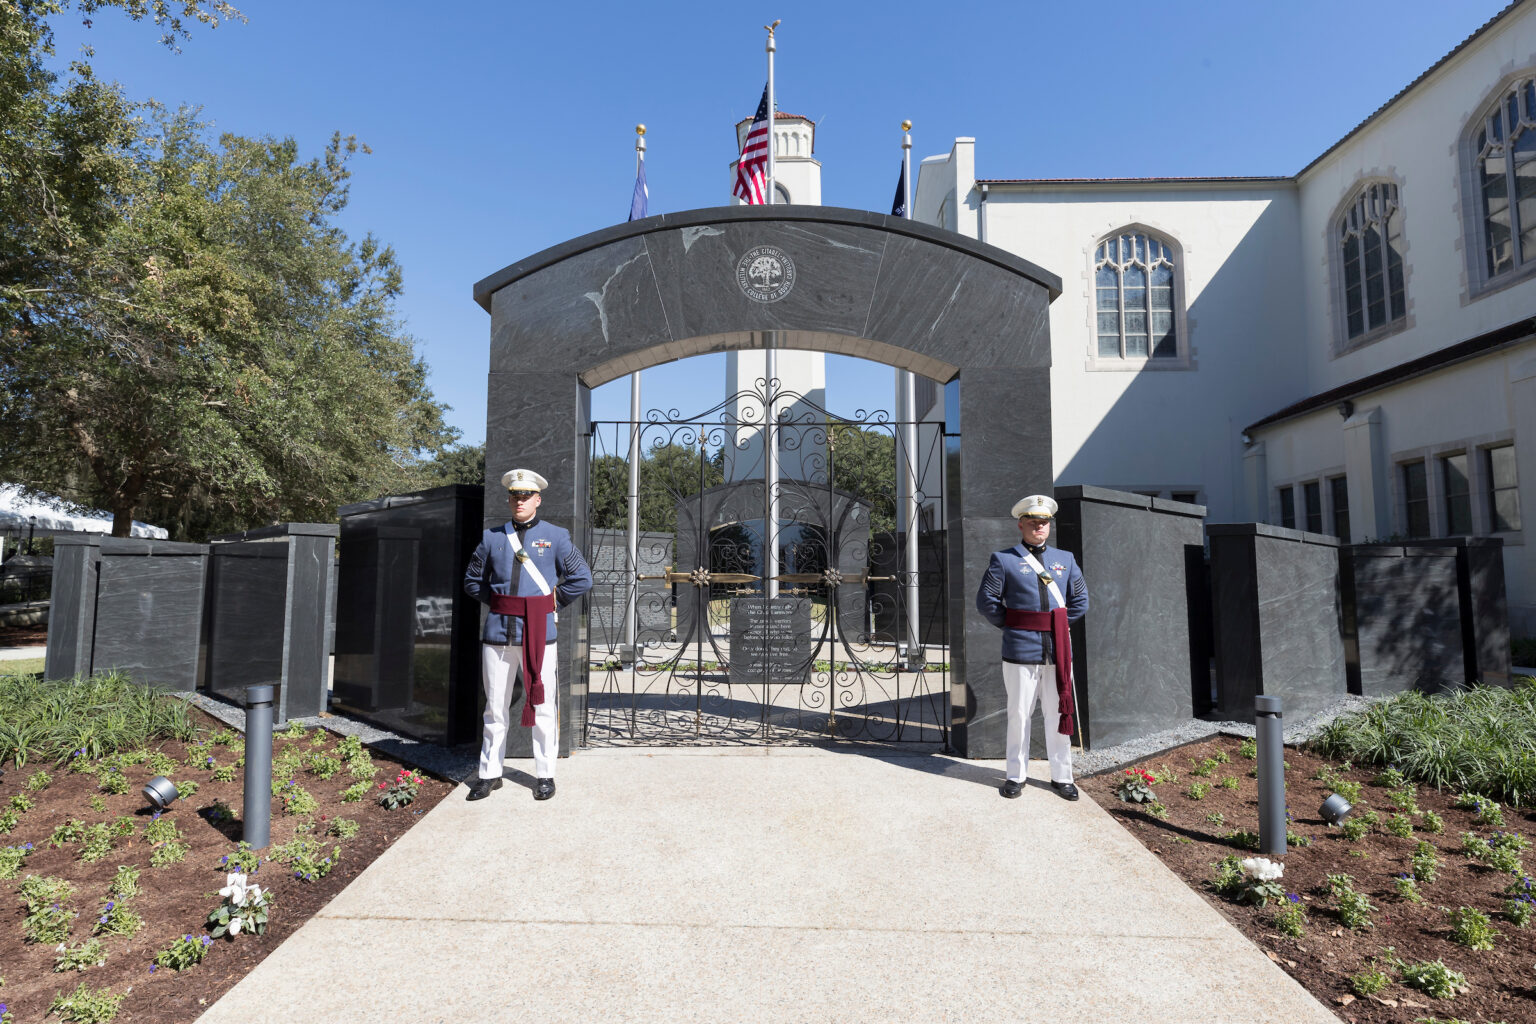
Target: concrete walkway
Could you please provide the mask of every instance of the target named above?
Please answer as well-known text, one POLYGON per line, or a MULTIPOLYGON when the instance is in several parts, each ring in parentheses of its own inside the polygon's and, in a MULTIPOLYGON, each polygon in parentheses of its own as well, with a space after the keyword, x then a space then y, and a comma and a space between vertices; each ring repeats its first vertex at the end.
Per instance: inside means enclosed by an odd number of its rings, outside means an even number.
POLYGON ((46 645, 34 645, 31 646, 0 648, 0 661, 21 660, 46 657, 46 645))
POLYGON ((461 786, 199 1019, 205 1024, 396 1021, 412 1022, 819 1021, 1271 1022, 1333 1024, 1338 1021, 1090 800, 1067 803, 1037 782, 1014 802, 999 798, 1000 765, 929 756, 883 756, 803 748, 585 751, 559 764, 558 795, 546 804, 532 801, 526 761, 514 762, 503 788, 483 802, 467 803, 461 786))

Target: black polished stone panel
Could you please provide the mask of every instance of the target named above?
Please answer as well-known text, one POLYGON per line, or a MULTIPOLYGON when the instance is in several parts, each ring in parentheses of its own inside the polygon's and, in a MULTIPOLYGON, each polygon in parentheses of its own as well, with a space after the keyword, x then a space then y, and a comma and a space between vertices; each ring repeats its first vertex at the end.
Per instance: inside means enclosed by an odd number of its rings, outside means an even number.
POLYGON ((1338 539, 1332 537, 1262 524, 1214 524, 1208 527, 1219 713, 1233 720, 1250 721, 1256 695, 1280 696, 1287 717, 1307 717, 1335 703, 1347 691, 1338 539))
POLYGON ((1050 293, 1038 288, 1021 288, 1016 275, 1000 266, 980 261, 936 261, 925 258, 926 241, 897 237, 887 244, 867 327, 860 335, 904 348, 933 354, 947 362, 969 366, 1041 366, 1050 364, 1048 320, 1050 293), (920 318, 903 311, 900 298, 914 292, 930 296, 934 306, 920 318))
POLYGON ((985 620, 975 608, 975 596, 993 554, 1019 542, 1018 524, 1005 513, 1001 518, 950 519, 949 539, 951 644, 951 677, 954 682, 952 726, 955 746, 967 758, 1000 758, 1005 755, 1007 699, 1001 669, 1002 632, 985 620))
POLYGON ((274 716, 277 722, 316 716, 328 708, 331 606, 329 593, 338 527, 332 524, 284 523, 214 538, 209 565, 209 638, 207 686, 227 699, 244 704, 246 685, 275 684, 274 716))
POLYGON ((478 737, 481 700, 480 665, 481 605, 462 591, 463 574, 482 534, 483 492, 481 487, 450 486, 341 507, 341 573, 338 581, 336 693, 339 703, 365 718, 427 741, 452 745, 478 737))
MULTIPOLYGON (((1159 503, 1140 495, 1087 486, 1068 486, 1054 490, 1059 507, 1051 543, 1073 554, 1083 572, 1090 599, 1088 614, 1073 627, 1073 648, 1082 744, 1088 750, 1136 740, 1186 722, 1193 715, 1190 607, 1191 576, 1203 551, 1203 506, 1178 503, 1159 503)), ((1044 756, 1043 729, 1032 732, 1039 756, 1044 756)))
POLYGON ((283 692, 284 619, 288 576, 289 544, 285 541, 213 543, 209 560, 209 638, 206 686, 212 692, 243 707, 246 686, 260 684, 278 686, 274 695, 275 721, 287 721, 281 711, 283 692))
POLYGON ((68 679, 91 673, 101 536, 59 536, 54 539, 54 567, 44 672, 45 679, 68 679))
POLYGON ((1414 689, 1429 693, 1452 689, 1465 681, 1456 549, 1450 546, 1350 545, 1341 549, 1345 618, 1345 648, 1350 692, 1372 697, 1414 689))
POLYGON ((1456 550, 1458 598, 1462 625, 1462 642, 1465 679, 1504 687, 1512 683, 1510 633, 1506 595, 1502 538, 1474 537, 1457 537, 1418 542, 1404 542, 1405 547, 1452 547, 1456 550))
POLYGON ((104 538, 101 542, 92 671, 117 669, 125 672, 137 683, 178 691, 197 690, 202 673, 202 645, 204 641, 208 545, 123 538, 104 538))
POLYGON ((338 704, 367 712, 407 708, 411 704, 414 663, 417 577, 422 535, 419 528, 362 525, 347 531, 341 543, 344 572, 340 573, 337 629, 334 693, 338 704))
POLYGON ((671 334, 677 340, 742 330, 803 330, 864 337, 886 237, 859 227, 811 222, 758 221, 690 227, 648 235, 647 240, 671 334), (796 280, 787 295, 775 302, 760 302, 748 297, 737 283, 738 264, 749 251, 761 246, 775 246, 793 261, 796 280))
POLYGON ((964 443, 957 452, 965 484, 967 509, 974 509, 976 515, 1008 517, 1013 504, 1029 493, 1051 493, 1054 483, 1051 450, 1051 397, 1049 369, 1017 366, 987 366, 964 371, 960 380, 964 443))
POLYGON ((609 247, 583 253, 535 277, 521 280, 498 291, 494 296, 490 369, 493 374, 536 371, 554 361, 595 365, 627 350, 647 348, 673 340, 657 291, 657 280, 647 248, 649 235, 622 240, 609 247))
POLYGON ((503 473, 515 468, 530 469, 545 477, 549 484, 543 493, 540 516, 571 530, 575 504, 580 436, 587 428, 586 420, 578 420, 579 393, 586 390, 570 373, 520 372, 492 373, 489 377, 486 468, 483 522, 488 528, 511 519, 506 490, 499 485, 503 473))

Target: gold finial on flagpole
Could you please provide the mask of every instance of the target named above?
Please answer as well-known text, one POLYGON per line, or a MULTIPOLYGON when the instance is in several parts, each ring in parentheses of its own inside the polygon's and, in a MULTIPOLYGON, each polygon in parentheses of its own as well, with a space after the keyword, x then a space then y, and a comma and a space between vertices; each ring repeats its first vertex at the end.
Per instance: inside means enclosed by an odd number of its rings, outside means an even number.
POLYGON ((643 124, 636 124, 635 131, 638 136, 644 136, 646 133, 646 126, 643 124))
POLYGON ((909 119, 901 121, 901 126, 904 132, 910 130, 912 126, 912 121, 909 119))
POLYGON ((775 34, 775 30, 781 23, 781 19, 775 19, 771 24, 764 27, 771 37, 775 34))

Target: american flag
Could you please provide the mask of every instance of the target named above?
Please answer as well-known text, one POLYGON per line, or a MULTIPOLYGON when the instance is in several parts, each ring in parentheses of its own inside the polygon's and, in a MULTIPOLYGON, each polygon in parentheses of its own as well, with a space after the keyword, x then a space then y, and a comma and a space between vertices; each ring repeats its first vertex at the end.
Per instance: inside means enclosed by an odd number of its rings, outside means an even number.
POLYGON ((767 86, 755 114, 739 158, 736 180, 731 195, 741 198, 747 205, 761 205, 767 203, 767 168, 769 157, 770 116, 767 86))

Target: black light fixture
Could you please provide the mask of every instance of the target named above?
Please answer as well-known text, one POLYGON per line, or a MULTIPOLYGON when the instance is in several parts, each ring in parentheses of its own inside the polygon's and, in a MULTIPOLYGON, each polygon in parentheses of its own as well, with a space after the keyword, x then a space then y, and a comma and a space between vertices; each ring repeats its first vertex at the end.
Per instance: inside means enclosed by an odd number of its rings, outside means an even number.
POLYGON ((1320 815, 1327 824, 1336 826, 1342 824, 1352 810, 1352 806, 1345 798, 1334 792, 1321 804, 1320 815))
POLYGON ((178 798, 179 793, 171 780, 163 776, 155 776, 143 788, 144 796, 159 810, 163 810, 178 798))
POLYGON ((1337 409, 1342 418, 1346 419, 1353 415, 1354 409, 1354 402, 1350 399, 1345 399, 1338 404, 1337 409))

